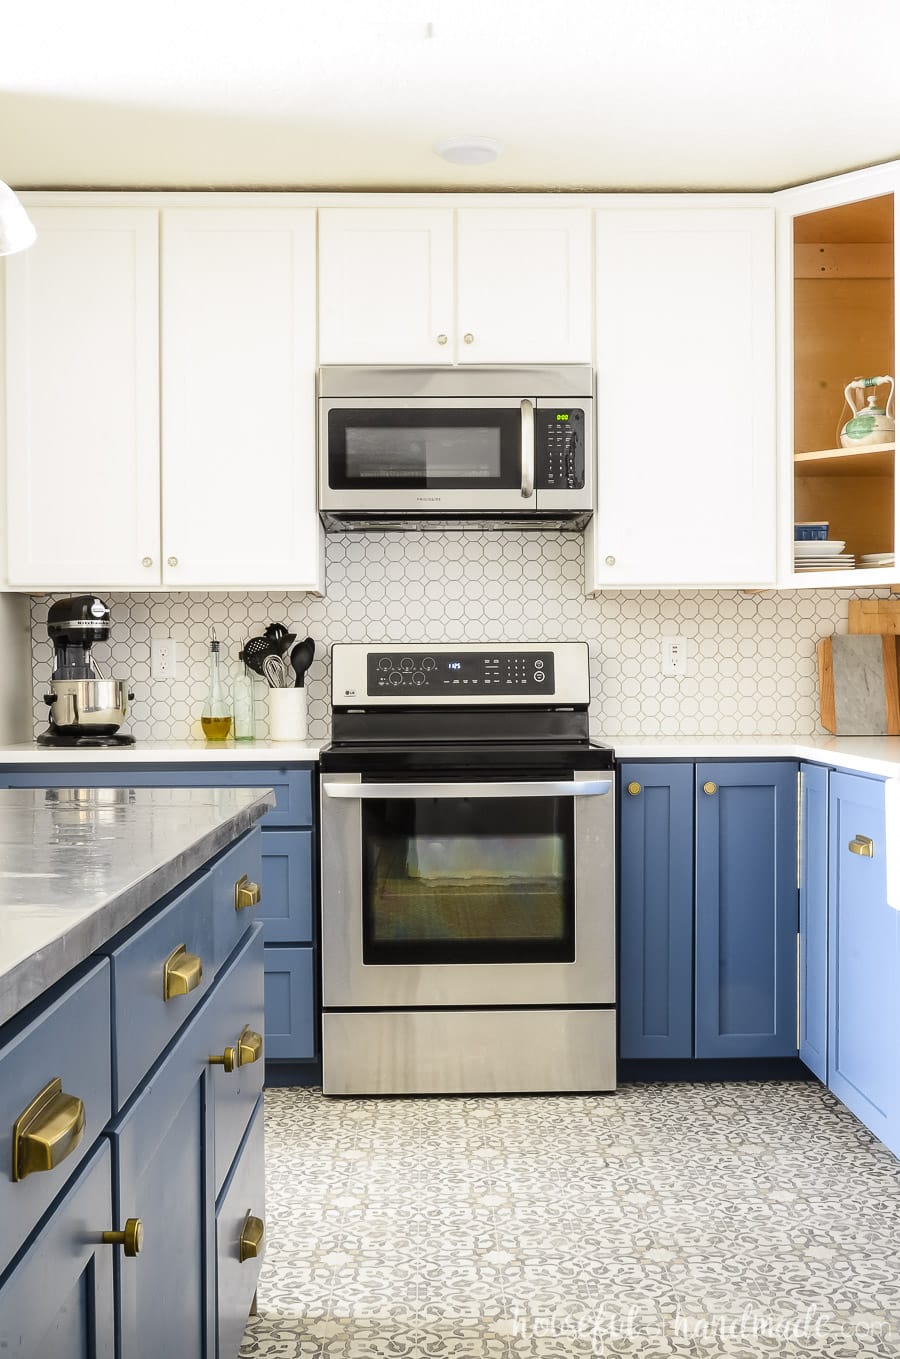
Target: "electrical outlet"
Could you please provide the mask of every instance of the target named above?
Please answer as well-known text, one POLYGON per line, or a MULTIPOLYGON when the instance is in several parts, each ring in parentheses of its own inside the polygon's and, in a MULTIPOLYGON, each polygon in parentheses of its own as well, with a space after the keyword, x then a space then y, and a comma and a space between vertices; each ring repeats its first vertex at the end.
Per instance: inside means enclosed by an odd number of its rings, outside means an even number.
POLYGON ((687 651, 688 643, 684 636, 664 637, 662 644, 662 671, 663 675, 680 677, 686 674, 687 651))
POLYGON ((174 639, 168 637, 151 639, 151 680, 173 681, 177 678, 178 668, 177 643, 174 639))

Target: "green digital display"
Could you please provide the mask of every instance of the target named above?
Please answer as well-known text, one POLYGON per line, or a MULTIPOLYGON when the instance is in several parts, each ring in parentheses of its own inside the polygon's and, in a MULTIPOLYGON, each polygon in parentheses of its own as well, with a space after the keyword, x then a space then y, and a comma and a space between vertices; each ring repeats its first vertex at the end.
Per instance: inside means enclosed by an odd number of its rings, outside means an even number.
POLYGON ((570 417, 568 413, 556 413, 556 421, 568 421, 570 417))

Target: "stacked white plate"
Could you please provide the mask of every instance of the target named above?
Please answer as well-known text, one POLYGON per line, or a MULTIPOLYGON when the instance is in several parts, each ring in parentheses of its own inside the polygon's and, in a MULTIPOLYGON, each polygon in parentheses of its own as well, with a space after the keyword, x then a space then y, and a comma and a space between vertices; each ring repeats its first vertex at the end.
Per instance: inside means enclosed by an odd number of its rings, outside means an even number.
POLYGON ((895 566, 895 555, 892 551, 885 553, 865 554, 860 556, 858 564, 860 568, 868 568, 891 567, 895 566))
POLYGON ((794 541, 794 555, 795 571, 845 570, 854 568, 856 564, 854 554, 844 552, 845 540, 794 541))

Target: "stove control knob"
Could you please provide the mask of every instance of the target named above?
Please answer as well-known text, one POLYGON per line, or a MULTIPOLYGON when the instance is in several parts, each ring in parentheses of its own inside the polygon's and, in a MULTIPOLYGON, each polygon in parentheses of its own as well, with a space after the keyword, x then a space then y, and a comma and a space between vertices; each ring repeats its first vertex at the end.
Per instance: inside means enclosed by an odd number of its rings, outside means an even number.
POLYGON ((542 683, 546 677, 544 672, 540 671, 535 671, 534 676, 535 682, 542 683))
POLYGON ((392 665, 391 659, 387 656, 383 656, 378 663, 378 669, 382 671, 387 671, 391 669, 392 665))
POLYGON ((403 657, 400 662, 400 670, 407 673, 412 671, 414 666, 413 660, 409 657, 403 657))
POLYGON ((433 657, 427 656, 422 660, 422 668, 426 671, 434 670, 436 667, 436 663, 433 657))
POLYGON ((390 675, 389 680, 391 685, 398 686, 402 681, 402 677, 399 671, 393 671, 390 675))
POLYGON ((415 685, 420 686, 425 683, 425 676, 422 671, 418 671, 413 674, 413 681, 415 685))

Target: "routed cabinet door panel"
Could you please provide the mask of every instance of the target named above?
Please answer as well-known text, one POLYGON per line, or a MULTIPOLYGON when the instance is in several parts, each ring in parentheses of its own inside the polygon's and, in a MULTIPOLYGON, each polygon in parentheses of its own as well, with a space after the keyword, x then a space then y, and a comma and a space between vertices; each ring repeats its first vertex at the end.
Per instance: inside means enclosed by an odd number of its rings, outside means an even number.
POLYGON ((165 210, 162 223, 162 379, 163 579, 168 585, 248 588, 269 586, 320 588, 320 535, 315 496, 315 213, 305 209, 221 209, 165 210))
POLYGON ((828 818, 829 772, 825 766, 804 764, 801 769, 799 906, 800 962, 799 976, 800 992, 800 1058, 823 1082, 827 1079, 828 901, 828 818))
POLYGON ((744 761, 696 765, 696 985, 695 1056, 700 1057, 767 1057, 796 1055, 796 957, 798 910, 796 867, 797 764, 744 761))
POLYGON ((844 773, 832 775, 830 797, 830 854, 829 1023, 828 1086, 894 1152, 900 1155, 900 959, 900 915, 886 901, 884 785, 879 781, 844 773), (855 853, 850 845, 872 853, 855 853))
POLYGON ((620 903, 619 1031, 621 1058, 690 1058, 693 1050, 693 866, 694 772, 692 764, 627 764, 621 766, 620 793, 620 903))
POLYGON ((597 213, 597 483, 602 489, 587 552, 587 588, 774 585, 776 574, 774 219, 770 209, 682 209, 608 210, 597 213))
POLYGON ((157 211, 150 209, 31 208, 38 234, 35 246, 6 260, 6 366, 9 582, 16 586, 104 589, 160 584, 157 211))
POLYGON ((382 209, 323 209, 319 214, 319 358, 321 363, 449 363, 454 357, 453 262, 453 213, 451 209, 386 208, 382 209))
POLYGON ((461 209, 458 214, 458 241, 457 360, 461 363, 496 362, 528 363, 591 362, 591 223, 588 209, 461 209))

